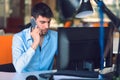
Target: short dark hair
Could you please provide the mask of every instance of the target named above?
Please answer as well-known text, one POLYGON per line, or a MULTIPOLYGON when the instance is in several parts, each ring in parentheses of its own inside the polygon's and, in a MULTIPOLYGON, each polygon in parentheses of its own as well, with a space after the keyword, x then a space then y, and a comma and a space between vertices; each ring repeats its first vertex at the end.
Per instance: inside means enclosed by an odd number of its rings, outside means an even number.
POLYGON ((36 18, 40 15, 44 17, 51 18, 53 17, 53 15, 52 11, 48 5, 42 2, 41 2, 39 3, 38 3, 34 6, 33 7, 31 11, 31 17, 32 15, 35 19, 36 18))

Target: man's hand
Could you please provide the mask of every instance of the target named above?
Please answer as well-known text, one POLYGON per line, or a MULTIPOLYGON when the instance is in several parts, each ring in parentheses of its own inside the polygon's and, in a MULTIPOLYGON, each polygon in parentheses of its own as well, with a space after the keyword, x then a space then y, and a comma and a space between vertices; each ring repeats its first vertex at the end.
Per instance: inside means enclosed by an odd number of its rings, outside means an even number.
POLYGON ((41 30, 40 28, 36 26, 31 32, 31 36, 32 36, 34 42, 33 43, 31 46, 34 50, 36 49, 40 42, 40 38, 41 30))

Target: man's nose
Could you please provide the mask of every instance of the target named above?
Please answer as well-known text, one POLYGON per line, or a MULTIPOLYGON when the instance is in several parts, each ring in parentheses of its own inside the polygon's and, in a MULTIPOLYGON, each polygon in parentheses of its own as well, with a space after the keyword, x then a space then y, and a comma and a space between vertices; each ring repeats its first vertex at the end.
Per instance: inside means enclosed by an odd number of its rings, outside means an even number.
POLYGON ((45 28, 48 28, 49 27, 49 23, 46 23, 45 26, 45 28))

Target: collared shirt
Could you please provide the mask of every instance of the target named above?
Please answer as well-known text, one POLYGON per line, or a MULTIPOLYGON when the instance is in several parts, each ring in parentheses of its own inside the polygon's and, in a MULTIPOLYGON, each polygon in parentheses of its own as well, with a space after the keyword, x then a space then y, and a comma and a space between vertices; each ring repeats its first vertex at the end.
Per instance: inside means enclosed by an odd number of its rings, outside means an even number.
POLYGON ((57 40, 58 42, 57 38, 58 36, 56 31, 48 30, 48 32, 44 37, 44 38, 41 48, 39 45, 35 51, 31 46, 33 42, 33 40, 30 34, 30 28, 28 28, 18 33, 14 34, 12 44, 12 52, 13 60, 13 64, 17 72, 27 72, 36 71, 47 70, 51 70, 53 65, 53 63, 54 57, 56 52, 57 54, 57 45, 58 47, 57 40))

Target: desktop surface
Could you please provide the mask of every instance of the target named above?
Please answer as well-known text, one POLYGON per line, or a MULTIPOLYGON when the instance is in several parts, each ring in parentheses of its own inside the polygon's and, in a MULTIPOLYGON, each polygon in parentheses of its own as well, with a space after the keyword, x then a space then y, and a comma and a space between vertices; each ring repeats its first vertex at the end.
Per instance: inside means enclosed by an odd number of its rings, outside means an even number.
MULTIPOLYGON (((23 73, 9 72, 0 72, 0 80, 25 80, 30 76, 37 77, 38 80, 50 80, 51 75, 53 78, 53 80, 98 80, 97 75, 98 77, 98 73, 96 72, 87 72, 83 71, 85 72, 81 71, 76 71, 78 72, 74 71, 62 71, 53 70, 49 71, 44 71, 30 72, 23 73), (48 78, 43 78, 43 76, 46 77, 48 78)), ((104 76, 107 78, 103 80, 113 80, 111 79, 113 75, 113 73, 111 73, 104 76)))
POLYGON ((24 73, 10 72, 0 72, 0 80, 26 80, 27 77, 33 75, 31 76, 36 76, 37 78, 41 80, 39 74, 48 73, 53 73, 57 71, 58 70, 51 70, 49 71, 43 71, 29 72, 24 73))

